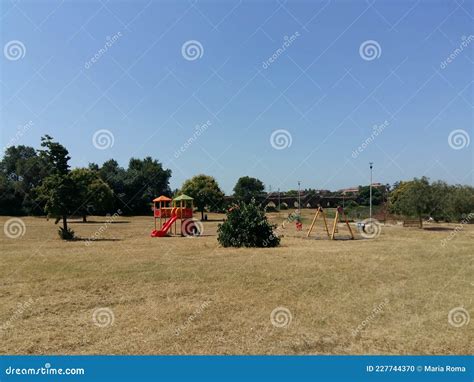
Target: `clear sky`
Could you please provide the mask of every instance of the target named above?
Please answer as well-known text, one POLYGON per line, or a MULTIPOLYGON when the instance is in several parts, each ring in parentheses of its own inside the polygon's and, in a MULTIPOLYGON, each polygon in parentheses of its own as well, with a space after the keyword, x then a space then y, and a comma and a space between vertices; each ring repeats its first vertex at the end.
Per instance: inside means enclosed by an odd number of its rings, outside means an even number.
POLYGON ((199 173, 213 175, 228 194, 240 175, 259 177, 268 188, 296 189, 299 179, 303 187, 335 189, 369 183, 368 162, 374 162, 374 182, 388 183, 423 175, 453 183, 474 184, 473 76, 474 50, 474 1, 183 1, 16 1, 1 0, 1 113, 2 147, 12 144, 39 145, 40 136, 48 133, 70 149, 72 166, 86 166, 90 162, 102 163, 112 157, 125 167, 130 157, 152 156, 172 170, 171 188, 179 188, 184 180, 199 173))

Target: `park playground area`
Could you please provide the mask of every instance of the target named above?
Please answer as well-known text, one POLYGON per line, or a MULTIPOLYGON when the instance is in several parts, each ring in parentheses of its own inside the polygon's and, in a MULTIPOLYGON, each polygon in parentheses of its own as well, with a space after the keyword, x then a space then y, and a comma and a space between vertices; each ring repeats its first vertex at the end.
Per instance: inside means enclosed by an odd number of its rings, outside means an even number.
MULTIPOLYGON (((380 235, 373 239, 366 239, 356 232, 356 240, 326 240, 320 221, 309 238, 304 237, 315 210, 303 210, 303 230, 297 233, 294 223, 286 223, 280 248, 221 248, 217 243, 215 230, 225 215, 209 214, 200 237, 149 237, 154 223, 151 217, 89 217, 87 224, 73 219, 70 226, 81 239, 70 242, 59 240, 53 219, 22 217, 26 229, 23 236, 15 239, 0 235, 0 337, 2 354, 472 354, 473 325, 450 325, 450 311, 462 307, 472 312, 474 289, 473 263, 474 245, 474 225, 426 223, 424 229, 403 227, 399 224, 382 225, 380 235)), ((281 224, 288 215, 288 211, 268 214, 272 223, 281 224)), ((344 226, 340 224, 338 237, 347 237, 344 226)), ((0 217, 2 226, 10 218, 0 217)))

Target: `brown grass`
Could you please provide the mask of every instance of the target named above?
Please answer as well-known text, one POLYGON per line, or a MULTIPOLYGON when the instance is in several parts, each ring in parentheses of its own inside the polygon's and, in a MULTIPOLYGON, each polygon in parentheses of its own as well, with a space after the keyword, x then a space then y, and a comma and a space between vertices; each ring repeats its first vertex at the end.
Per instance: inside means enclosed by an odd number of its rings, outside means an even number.
MULTIPOLYGON (((307 239, 289 223, 280 247, 272 249, 225 249, 217 246, 215 221, 204 223, 205 236, 197 238, 149 238, 153 219, 148 217, 119 218, 115 224, 104 225, 104 218, 94 216, 88 224, 74 223, 70 225, 81 238, 90 236, 102 227, 106 227, 99 240, 87 246, 85 241, 63 242, 58 239, 54 222, 38 218, 23 218, 27 230, 23 238, 11 239, 0 233, 0 327, 1 353, 28 354, 452 354, 472 353, 473 322, 456 328, 448 323, 448 313, 454 308, 463 307, 472 313, 474 284, 473 260, 474 246, 474 227, 466 225, 443 247, 440 242, 453 232, 454 225, 442 225, 450 229, 423 230, 384 225, 380 237, 372 240, 339 241, 315 240, 316 236, 323 237, 321 223, 312 239, 307 239), (276 307, 285 307, 291 312, 292 322, 282 329, 271 324, 270 315, 276 307), (101 328, 95 324, 92 318, 97 308, 109 308, 114 317, 114 323, 101 328)), ((285 215, 272 214, 271 220, 282 223, 285 215)), ((306 211, 305 229, 313 211, 306 211)), ((3 227, 8 218, 2 216, 0 222, 3 227)), ((223 218, 210 213, 210 218, 223 218)))

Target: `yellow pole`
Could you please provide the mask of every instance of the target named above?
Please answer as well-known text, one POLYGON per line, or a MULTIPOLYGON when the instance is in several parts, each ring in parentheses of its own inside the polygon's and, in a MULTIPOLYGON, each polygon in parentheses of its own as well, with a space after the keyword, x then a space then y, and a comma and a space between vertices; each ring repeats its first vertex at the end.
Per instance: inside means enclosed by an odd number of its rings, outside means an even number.
POLYGON ((320 212, 320 207, 318 207, 318 208, 313 219, 310 227, 307 233, 307 237, 309 237, 312 231, 313 227, 320 212))

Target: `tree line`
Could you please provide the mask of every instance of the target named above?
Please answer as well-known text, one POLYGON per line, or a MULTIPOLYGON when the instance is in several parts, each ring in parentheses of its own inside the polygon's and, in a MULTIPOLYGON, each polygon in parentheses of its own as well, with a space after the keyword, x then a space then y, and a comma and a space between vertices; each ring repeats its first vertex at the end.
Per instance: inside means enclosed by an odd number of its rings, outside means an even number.
MULTIPOLYGON (((169 184, 172 172, 155 159, 147 156, 143 159, 131 158, 127 168, 121 167, 116 160, 111 159, 100 165, 91 162, 88 167, 71 169, 69 163, 70 158, 68 150, 48 134, 41 138, 41 149, 21 145, 8 147, 0 164, 0 215, 47 215, 63 222, 63 231, 68 232, 67 217, 77 216, 86 221, 88 215, 103 215, 120 211, 125 215, 150 215, 151 200, 158 195, 174 196, 178 193, 184 193, 194 198, 194 204, 204 219, 204 211, 223 211, 226 207, 225 196, 214 177, 201 174, 185 181, 180 190, 171 190, 169 184)), ((388 204, 389 211, 395 214, 423 218, 431 217, 436 220, 459 221, 474 211, 474 188, 470 186, 452 185, 439 181, 430 183, 427 178, 416 179, 395 183, 392 188, 388 185, 381 189, 373 188, 373 204, 388 204)), ((239 178, 233 190, 234 200, 248 204, 253 198, 264 207, 267 196, 263 182, 255 178, 245 176, 239 178)), ((362 205, 369 205, 369 186, 360 186, 355 203, 362 205)), ((308 193, 316 193, 316 190, 304 190, 308 193)))

